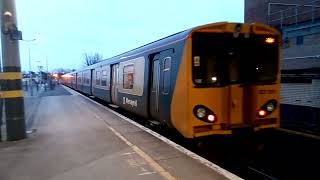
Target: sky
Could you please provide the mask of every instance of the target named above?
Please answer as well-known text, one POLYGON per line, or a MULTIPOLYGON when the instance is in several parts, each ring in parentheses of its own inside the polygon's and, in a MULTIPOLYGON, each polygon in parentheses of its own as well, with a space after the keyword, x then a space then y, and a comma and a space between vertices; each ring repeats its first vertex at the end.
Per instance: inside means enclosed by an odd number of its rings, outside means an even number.
POLYGON ((18 28, 22 31, 24 40, 37 40, 29 42, 20 41, 20 55, 22 70, 29 71, 29 59, 28 48, 30 51, 31 71, 37 71, 39 66, 43 66, 46 70, 46 59, 47 59, 49 71, 59 68, 77 69, 83 67, 84 62, 83 53, 99 53, 106 59, 156 40, 195 26, 221 21, 240 22, 244 21, 244 0, 159 0, 155 1, 147 0, 116 0, 112 1, 102 0, 16 0, 16 5, 18 28))

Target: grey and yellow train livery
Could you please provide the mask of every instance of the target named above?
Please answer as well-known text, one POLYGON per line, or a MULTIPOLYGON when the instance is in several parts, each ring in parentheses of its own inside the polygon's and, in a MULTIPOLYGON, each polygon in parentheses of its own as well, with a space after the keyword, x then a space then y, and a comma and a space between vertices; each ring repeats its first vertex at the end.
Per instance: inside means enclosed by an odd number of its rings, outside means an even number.
POLYGON ((254 131, 269 128, 275 128, 279 126, 279 84, 280 80, 279 61, 279 33, 272 28, 261 24, 246 24, 222 22, 196 27, 167 37, 111 58, 102 62, 63 76, 65 85, 101 99, 144 117, 176 129, 186 138, 192 138, 217 134, 232 134, 234 129, 245 128, 254 131))

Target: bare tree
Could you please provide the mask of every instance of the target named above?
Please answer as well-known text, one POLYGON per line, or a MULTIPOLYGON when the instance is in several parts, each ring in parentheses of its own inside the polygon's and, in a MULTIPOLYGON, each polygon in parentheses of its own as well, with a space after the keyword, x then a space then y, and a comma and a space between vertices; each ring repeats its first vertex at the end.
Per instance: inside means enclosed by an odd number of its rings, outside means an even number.
POLYGON ((85 66, 89 66, 97 63, 101 61, 102 61, 103 58, 101 54, 97 53, 94 54, 94 55, 86 53, 83 54, 84 58, 84 64, 85 66))

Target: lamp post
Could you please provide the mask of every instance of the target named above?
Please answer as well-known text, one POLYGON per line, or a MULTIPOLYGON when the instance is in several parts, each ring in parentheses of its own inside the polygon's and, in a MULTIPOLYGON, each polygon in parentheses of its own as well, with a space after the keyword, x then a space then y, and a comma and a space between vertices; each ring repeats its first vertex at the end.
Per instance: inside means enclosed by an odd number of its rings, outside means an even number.
POLYGON ((18 40, 21 40, 21 31, 19 31, 17 27, 17 23, 15 5, 15 0, 0 0, 1 28, 1 35, 3 71, 0 78, 2 86, 1 87, 2 98, 4 99, 5 107, 6 131, 6 139, 9 141, 13 141, 22 139, 26 138, 26 126, 25 119, 23 91, 20 85, 21 81, 21 68, 19 50, 19 44, 18 40))

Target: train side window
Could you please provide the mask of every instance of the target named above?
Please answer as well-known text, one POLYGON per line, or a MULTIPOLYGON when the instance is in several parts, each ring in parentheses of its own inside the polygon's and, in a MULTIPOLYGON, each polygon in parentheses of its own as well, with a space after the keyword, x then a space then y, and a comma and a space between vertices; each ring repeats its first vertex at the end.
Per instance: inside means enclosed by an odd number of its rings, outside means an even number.
POLYGON ((164 94, 168 94, 170 89, 170 75, 171 61, 171 57, 166 57, 163 62, 163 92, 164 94))
POLYGON ((123 71, 123 88, 126 89, 133 89, 134 79, 134 66, 135 65, 132 64, 124 66, 123 71))
POLYGON ((87 74, 86 72, 85 77, 85 83, 88 84, 89 84, 88 72, 87 74))
POLYGON ((90 73, 88 71, 87 76, 87 84, 90 85, 90 73))
POLYGON ((100 71, 96 71, 96 85, 100 85, 100 71))
POLYGON ((83 84, 87 84, 86 73, 83 73, 83 84))
POLYGON ((105 70, 102 71, 101 85, 102 86, 106 86, 107 84, 107 71, 105 70))
POLYGON ((119 63, 118 75, 117 79, 118 91, 121 93, 123 93, 132 95, 141 96, 143 95, 145 78, 145 59, 143 56, 137 58, 124 61, 119 63))
POLYGON ((82 83, 85 84, 86 84, 86 77, 84 72, 82 75, 82 83))

